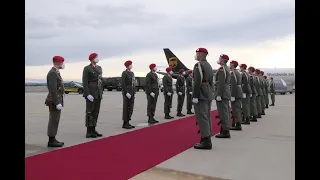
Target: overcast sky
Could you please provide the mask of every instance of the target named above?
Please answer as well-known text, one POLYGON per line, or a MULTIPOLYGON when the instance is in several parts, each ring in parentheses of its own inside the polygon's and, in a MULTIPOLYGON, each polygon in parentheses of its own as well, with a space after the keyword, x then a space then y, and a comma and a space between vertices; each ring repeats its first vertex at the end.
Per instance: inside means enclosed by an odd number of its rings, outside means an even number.
POLYGON ((52 56, 59 55, 65 57, 66 69, 61 73, 65 80, 81 80, 83 67, 89 63, 88 55, 93 52, 97 52, 101 60, 99 64, 103 69, 103 76, 119 76, 124 68, 123 63, 130 58, 133 62, 133 68, 137 75, 144 75, 150 63, 155 63, 161 66, 167 66, 166 60, 162 48, 170 48, 189 68, 193 67, 195 50, 199 47, 206 47, 210 53, 208 59, 214 68, 218 66, 215 62, 221 53, 225 53, 238 62, 262 68, 271 67, 295 67, 294 60, 294 45, 295 41, 294 18, 294 0, 204 0, 200 1, 182 0, 119 0, 115 1, 95 0, 57 0, 53 1, 45 0, 26 0, 26 81, 32 79, 45 79, 47 73, 52 65, 52 56))

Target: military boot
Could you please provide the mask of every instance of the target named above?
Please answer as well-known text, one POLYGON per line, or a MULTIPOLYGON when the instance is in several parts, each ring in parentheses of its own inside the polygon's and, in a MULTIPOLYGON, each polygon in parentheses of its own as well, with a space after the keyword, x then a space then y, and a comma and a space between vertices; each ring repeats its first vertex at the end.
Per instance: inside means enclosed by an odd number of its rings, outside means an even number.
POLYGON ((127 129, 132 129, 132 126, 130 125, 128 121, 123 121, 123 123, 122 128, 127 129))
POLYGON ((156 120, 155 120, 153 116, 152 118, 153 122, 158 123, 160 122, 156 120))
POLYGON ((218 134, 214 136, 217 138, 231 138, 231 136, 229 130, 221 130, 223 131, 218 134))
POLYGON ((269 108, 269 107, 268 103, 265 108, 269 108))
POLYGON ((257 117, 258 118, 262 118, 261 114, 259 113, 257 117))
POLYGON ((236 122, 235 126, 230 128, 230 130, 234 130, 241 131, 242 129, 241 123, 240 122, 236 122))
POLYGON ((165 114, 165 117, 163 118, 168 119, 172 119, 175 118, 169 115, 170 114, 165 114))
MULTIPOLYGON (((253 116, 251 120, 249 121, 256 122, 257 122, 257 116, 253 116)), ((260 115, 260 117, 261 117, 261 116, 260 115)))
POLYGON ((270 106, 275 106, 273 102, 270 106))
POLYGON ((186 114, 192 115, 190 114, 194 114, 191 110, 186 112, 188 113, 186 114))
POLYGON ((101 134, 97 132, 95 127, 91 127, 93 128, 93 133, 98 137, 102 137, 102 134, 101 134))
POLYGON ((178 112, 177 115, 179 117, 184 117, 185 115, 180 112, 178 112))
POLYGON ((261 115, 266 115, 264 110, 263 109, 261 115))
POLYGON ((96 138, 97 136, 93 131, 93 127, 87 127, 86 139, 87 138, 96 138))
POLYGON ((59 142, 58 139, 57 141, 55 137, 49 137, 49 141, 48 142, 47 147, 62 147, 64 144, 64 142, 59 142))
POLYGON ((152 120, 154 119, 150 116, 148 118, 148 124, 151 125, 156 124, 156 122, 152 120))
POLYGON ((211 137, 205 137, 207 138, 202 138, 200 142, 201 143, 197 143, 195 146, 194 144, 194 149, 210 150, 212 149, 211 137))

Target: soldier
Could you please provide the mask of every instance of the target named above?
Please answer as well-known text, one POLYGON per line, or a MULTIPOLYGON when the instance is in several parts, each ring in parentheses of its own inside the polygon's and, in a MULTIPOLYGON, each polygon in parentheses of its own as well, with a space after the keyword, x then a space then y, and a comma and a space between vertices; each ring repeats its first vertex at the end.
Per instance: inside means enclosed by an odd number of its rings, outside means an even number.
POLYGON ((213 71, 211 66, 206 59, 208 53, 207 49, 203 48, 198 48, 196 51, 195 60, 199 61, 194 65, 193 71, 194 83, 192 94, 195 112, 197 125, 199 126, 201 137, 200 143, 198 143, 193 147, 196 149, 212 149, 212 145, 211 141, 212 131, 211 108, 213 97, 213 71))
POLYGON ((173 89, 173 84, 172 75, 171 77, 172 73, 173 75, 172 68, 168 67, 166 70, 167 74, 163 76, 162 81, 164 90, 163 91, 165 100, 164 103, 164 107, 165 119, 171 119, 174 117, 170 116, 170 114, 172 105, 173 89))
POLYGON ((61 111, 62 108, 64 103, 63 100, 64 90, 63 81, 59 71, 60 69, 64 69, 65 65, 64 64, 64 58, 60 56, 54 56, 53 59, 53 66, 50 70, 47 75, 47 87, 49 92, 45 101, 45 103, 49 108, 49 119, 47 131, 47 136, 48 134, 49 140, 47 146, 50 147, 62 147, 64 144, 64 142, 60 142, 55 138, 57 134, 60 119, 61 111))
POLYGON ((83 97, 85 98, 86 102, 86 108, 85 125, 87 128, 86 138, 93 138, 100 137, 103 135, 96 131, 96 127, 99 114, 103 91, 102 80, 102 68, 96 64, 99 62, 98 55, 97 53, 91 53, 88 59, 89 59, 91 63, 89 65, 85 66, 83 70, 82 81, 84 89, 83 97))
POLYGON ((257 92, 256 101, 257 111, 258 113, 257 118, 261 118, 262 110, 261 103, 261 99, 263 95, 263 93, 261 87, 261 81, 259 77, 260 70, 259 69, 255 69, 255 85, 257 92))
POLYGON ((257 108, 256 97, 258 96, 258 92, 256 88, 256 84, 257 82, 254 75, 255 69, 254 67, 249 67, 248 71, 249 73, 250 78, 249 83, 250 86, 252 91, 252 95, 250 99, 250 115, 253 117, 250 120, 253 122, 257 122, 257 118, 258 114, 257 108))
POLYGON ((259 72, 259 77, 261 85, 262 94, 261 99, 261 108, 262 110, 261 115, 265 115, 265 110, 266 106, 265 97, 267 94, 266 95, 265 85, 266 87, 265 82, 266 84, 264 77, 263 79, 264 72, 262 71, 259 72))
POLYGON ((130 70, 132 70, 132 61, 129 60, 125 62, 124 65, 126 68, 127 69, 123 71, 121 77, 121 83, 123 99, 123 112, 122 117, 123 123, 122 128, 127 129, 131 129, 136 127, 132 125, 129 122, 131 119, 133 112, 135 96, 135 78, 134 73, 130 70))
POLYGON ((225 64, 228 62, 229 58, 226 54, 221 54, 218 61, 217 62, 221 67, 219 68, 215 77, 216 78, 215 82, 217 87, 215 93, 214 91, 214 96, 217 102, 217 107, 220 119, 221 124, 220 133, 215 136, 217 138, 231 138, 229 130, 230 126, 230 113, 229 102, 231 98, 230 85, 231 77, 229 67, 225 64))
POLYGON ((250 86, 250 80, 248 72, 246 72, 247 65, 246 64, 242 64, 241 63, 240 68, 242 79, 242 90, 243 92, 242 103, 243 117, 242 124, 250 124, 250 101, 252 94, 252 90, 250 86))
POLYGON ((188 73, 188 77, 186 79, 186 86, 187 102, 187 114, 195 114, 192 111, 192 86, 193 82, 192 75, 193 71, 191 70, 189 70, 188 73))
POLYGON ((155 124, 160 122, 154 119, 154 118, 156 107, 158 97, 159 93, 158 77, 156 73, 157 68, 156 65, 157 64, 150 64, 149 67, 150 71, 146 76, 146 92, 145 90, 147 97, 147 110, 148 122, 150 125, 155 124))
POLYGON ((268 107, 269 105, 269 83, 267 77, 268 76, 262 76, 264 77, 265 85, 266 96, 264 97, 265 99, 265 108, 270 108, 268 107))
POLYGON ((235 126, 229 129, 232 130, 237 130, 241 131, 242 130, 241 123, 242 118, 241 116, 242 112, 241 107, 241 103, 243 95, 242 86, 242 77, 238 70, 236 69, 238 65, 238 62, 234 60, 233 59, 230 63, 231 85, 231 100, 232 114, 235 121, 235 126))
POLYGON ((270 77, 271 82, 270 83, 270 96, 272 103, 270 106, 275 106, 274 102, 275 104, 275 92, 276 94, 275 89, 275 84, 273 80, 273 77, 270 77))
POLYGON ((184 69, 180 69, 179 72, 179 74, 177 78, 176 85, 176 91, 178 95, 177 102, 177 115, 178 117, 182 117, 185 116, 185 115, 181 113, 183 107, 185 95, 185 76, 184 78, 185 73, 184 69))

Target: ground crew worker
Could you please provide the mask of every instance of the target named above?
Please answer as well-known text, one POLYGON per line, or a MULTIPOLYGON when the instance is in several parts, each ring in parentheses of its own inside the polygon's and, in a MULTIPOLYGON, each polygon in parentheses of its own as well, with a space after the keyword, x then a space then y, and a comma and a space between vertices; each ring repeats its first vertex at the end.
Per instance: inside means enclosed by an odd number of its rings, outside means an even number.
POLYGON ((242 92, 243 90, 242 105, 243 115, 242 124, 250 124, 250 115, 251 117, 250 110, 250 101, 252 94, 252 90, 250 84, 250 80, 248 72, 246 70, 247 66, 246 64, 242 64, 241 63, 240 68, 242 79, 242 92))
POLYGON ((182 112, 182 110, 183 106, 185 97, 185 73, 184 69, 180 69, 179 72, 179 74, 177 78, 176 85, 176 91, 178 96, 177 101, 177 116, 180 117, 186 116, 180 112, 182 112))
POLYGON ((265 85, 266 96, 265 97, 265 108, 270 108, 268 107, 269 105, 269 82, 267 78, 267 76, 262 76, 264 77, 265 85))
POLYGON ((148 122, 150 125, 155 124, 160 122, 154 119, 156 108, 157 101, 159 93, 158 77, 156 73, 157 68, 156 65, 157 64, 150 64, 149 67, 150 71, 146 76, 146 80, 145 78, 146 84, 146 92, 145 90, 147 97, 147 110, 148 122))
POLYGON ((266 95, 265 85, 265 81, 263 77, 264 73, 265 72, 261 71, 259 73, 259 77, 261 85, 262 94, 261 99, 261 108, 262 110, 261 115, 265 115, 265 107, 266 109, 265 97, 267 94, 266 95))
POLYGON ((250 99, 250 113, 251 117, 250 121, 255 122, 257 122, 257 118, 258 114, 257 108, 256 97, 258 96, 258 92, 256 87, 256 83, 257 83, 256 79, 254 75, 255 69, 254 67, 249 67, 248 70, 250 78, 249 83, 250 86, 252 91, 252 95, 250 99))
POLYGON ((217 106, 218 112, 220 119, 221 124, 220 133, 215 136, 217 138, 230 138, 230 131, 229 133, 230 125, 230 111, 229 102, 231 98, 230 85, 231 77, 229 67, 225 64, 228 62, 229 58, 226 54, 221 54, 217 62, 221 67, 219 68, 215 77, 216 77, 215 84, 217 87, 215 93, 214 91, 214 96, 217 102, 217 106))
POLYGON ((49 119, 47 131, 47 136, 48 134, 49 140, 47 146, 50 147, 62 147, 64 144, 64 142, 60 142, 55 138, 57 134, 58 129, 60 120, 61 110, 64 104, 63 98, 64 92, 63 80, 60 74, 60 69, 64 69, 65 65, 64 64, 64 58, 60 56, 54 56, 53 59, 53 66, 49 71, 47 75, 47 87, 49 92, 45 101, 45 103, 49 108, 49 119))
POLYGON ((275 104, 275 92, 276 94, 275 89, 275 84, 273 80, 273 77, 270 77, 271 82, 270 83, 270 96, 272 104, 269 106, 275 106, 274 102, 275 104))
POLYGON ((86 138, 93 138, 100 137, 103 135, 99 133, 96 130, 97 123, 100 110, 101 101, 103 97, 102 73, 102 69, 101 66, 96 65, 99 61, 97 53, 91 53, 89 56, 90 64, 84 67, 83 71, 82 80, 84 90, 83 97, 85 98, 86 102, 86 108, 85 125, 87 128, 86 138))
POLYGON ((242 77, 239 71, 236 69, 238 65, 238 62, 234 60, 233 59, 230 63, 231 84, 231 99, 232 115, 234 119, 235 123, 235 126, 230 128, 230 130, 242 130, 241 124, 242 118, 241 102, 242 100, 243 95, 242 86, 242 77))
POLYGON ((255 78, 256 82, 255 85, 257 92, 256 100, 257 110, 258 113, 257 118, 261 118, 262 110, 261 103, 261 99, 263 95, 263 93, 261 87, 261 81, 259 77, 260 70, 259 69, 255 69, 255 78))
POLYGON ((164 102, 164 107, 165 119, 171 119, 175 117, 170 116, 170 114, 172 105, 173 89, 173 82, 172 75, 173 73, 171 67, 166 68, 166 69, 167 74, 163 76, 162 80, 163 86, 163 92, 165 101, 164 102))
POLYGON ((122 117, 123 123, 122 128, 127 129, 131 129, 136 127, 132 125, 129 122, 131 119, 133 112, 135 96, 136 91, 135 86, 135 76, 133 72, 132 71, 132 62, 133 61, 129 60, 125 62, 124 65, 126 68, 127 69, 123 71, 121 77, 121 82, 123 101, 123 112, 122 117))
POLYGON ((213 133, 212 132, 211 108, 213 97, 213 76, 214 74, 211 66, 206 59, 208 53, 207 49, 203 48, 198 48, 196 51, 195 60, 198 61, 194 66, 193 71, 194 85, 193 83, 192 97, 193 97, 192 101, 194 104, 195 113, 197 125, 199 126, 201 137, 200 143, 198 143, 193 147, 196 149, 212 149, 211 137, 213 133))
POLYGON ((193 81, 192 76, 193 72, 194 71, 190 70, 188 72, 188 77, 186 79, 186 86, 187 102, 187 114, 195 114, 192 111, 192 89, 193 81))

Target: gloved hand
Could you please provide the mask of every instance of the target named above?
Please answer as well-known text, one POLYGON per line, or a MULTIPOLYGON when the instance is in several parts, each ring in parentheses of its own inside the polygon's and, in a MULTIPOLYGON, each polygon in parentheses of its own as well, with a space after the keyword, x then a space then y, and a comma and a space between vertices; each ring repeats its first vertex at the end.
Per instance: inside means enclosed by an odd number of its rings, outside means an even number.
POLYGON ((56 109, 59 110, 63 109, 62 108, 62 106, 63 105, 60 104, 56 105, 56 109))
POLYGON ((181 97, 182 93, 182 92, 178 92, 178 93, 181 97))
POLYGON ((250 94, 250 97, 252 97, 252 94, 250 94))
POLYGON ((271 93, 269 94, 273 95, 273 93, 271 93))
POLYGON ((192 95, 192 92, 189 92, 190 95, 192 95))
POLYGON ((87 98, 89 101, 93 102, 94 101, 94 97, 92 95, 88 95, 87 98))
POLYGON ((231 100, 232 102, 235 101, 235 97, 231 97, 231 100))
POLYGON ((196 104, 199 102, 198 99, 199 98, 194 98, 193 97, 192 102, 196 104))
POLYGON ((173 95, 169 92, 166 94, 169 96, 173 95))
POLYGON ((223 99, 219 96, 217 96, 216 99, 217 101, 221 101, 223 99))
POLYGON ((127 98, 130 99, 131 99, 131 95, 128 93, 126 93, 127 98))
POLYGON ((151 91, 150 96, 155 97, 155 93, 152 92, 151 91))
POLYGON ((246 94, 244 92, 243 94, 243 98, 246 98, 246 94))

